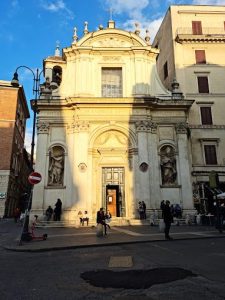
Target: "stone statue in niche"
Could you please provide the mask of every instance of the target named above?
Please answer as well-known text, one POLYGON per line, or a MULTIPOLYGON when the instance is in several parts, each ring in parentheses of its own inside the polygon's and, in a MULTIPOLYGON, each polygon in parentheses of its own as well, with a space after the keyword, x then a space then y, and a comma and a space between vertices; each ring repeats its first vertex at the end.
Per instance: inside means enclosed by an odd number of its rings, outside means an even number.
POLYGON ((48 175, 49 173, 48 180, 48 184, 51 185, 63 185, 64 165, 64 150, 63 148, 59 146, 56 146, 52 148, 49 153, 49 166, 48 175))
POLYGON ((176 160, 174 150, 171 146, 163 146, 160 152, 161 160, 160 164, 161 164, 162 183, 164 185, 169 185, 174 184, 176 183, 177 175, 176 164, 176 160))

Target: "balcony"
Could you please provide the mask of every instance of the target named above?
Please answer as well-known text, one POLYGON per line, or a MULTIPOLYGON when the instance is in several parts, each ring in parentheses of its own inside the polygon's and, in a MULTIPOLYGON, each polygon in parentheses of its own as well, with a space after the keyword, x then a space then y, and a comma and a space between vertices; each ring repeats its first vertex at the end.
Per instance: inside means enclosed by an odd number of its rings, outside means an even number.
POLYGON ((225 29, 223 28, 202 28, 202 30, 200 30, 198 34, 193 34, 193 30, 190 26, 189 28, 178 28, 176 32, 176 34, 175 41, 182 44, 183 43, 187 43, 206 42, 224 42, 225 40, 225 29))

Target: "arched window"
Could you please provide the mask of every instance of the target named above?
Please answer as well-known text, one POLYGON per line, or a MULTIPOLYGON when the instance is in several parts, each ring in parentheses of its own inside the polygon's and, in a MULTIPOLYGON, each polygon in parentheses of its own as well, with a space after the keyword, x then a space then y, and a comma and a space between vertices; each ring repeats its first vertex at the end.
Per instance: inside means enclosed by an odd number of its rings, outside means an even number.
POLYGON ((58 85, 59 86, 60 86, 62 79, 62 68, 59 66, 54 66, 53 68, 52 81, 57 83, 58 85))
POLYGON ((49 160, 48 179, 48 185, 58 185, 62 186, 63 185, 64 173, 64 162, 65 152, 62 146, 54 146, 50 149, 49 154, 49 160))
POLYGON ((160 159, 162 183, 164 185, 168 185, 175 184, 177 179, 177 174, 176 161, 175 152, 173 147, 168 145, 164 145, 160 150, 160 155, 161 159, 160 159))

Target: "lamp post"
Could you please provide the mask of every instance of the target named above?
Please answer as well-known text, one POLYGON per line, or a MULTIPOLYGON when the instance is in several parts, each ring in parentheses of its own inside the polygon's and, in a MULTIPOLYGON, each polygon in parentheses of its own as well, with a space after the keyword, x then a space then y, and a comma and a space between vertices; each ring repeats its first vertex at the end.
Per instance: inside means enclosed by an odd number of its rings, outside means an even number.
MULTIPOLYGON (((39 71, 38 67, 35 72, 30 68, 24 65, 17 67, 12 80, 11 83, 13 86, 17 87, 19 86, 18 71, 20 68, 24 68, 29 70, 32 73, 33 77, 33 92, 34 96, 33 117, 32 134, 31 149, 31 162, 32 170, 34 170, 34 154, 35 140, 36 118, 36 113, 37 101, 39 97, 40 93, 40 77, 44 70, 39 71)), ((27 204, 23 226, 23 227, 19 244, 21 244, 21 241, 27 241, 31 240, 30 234, 29 231, 29 212, 31 208, 32 200, 33 186, 32 186, 27 204)), ((53 83, 53 88, 57 88, 57 83, 53 83)), ((52 70, 54 69, 46 68, 44 69, 48 69, 52 70)))

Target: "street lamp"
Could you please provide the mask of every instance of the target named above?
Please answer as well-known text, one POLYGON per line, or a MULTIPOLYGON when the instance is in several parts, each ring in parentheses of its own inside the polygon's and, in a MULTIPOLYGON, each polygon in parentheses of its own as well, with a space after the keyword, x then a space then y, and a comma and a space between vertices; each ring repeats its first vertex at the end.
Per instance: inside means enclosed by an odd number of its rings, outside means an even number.
MULTIPOLYGON (((34 96, 33 117, 32 137, 31 148, 31 164, 33 170, 34 162, 34 154, 35 140, 36 118, 36 111, 37 101, 39 97, 40 93, 40 79, 42 72, 43 74, 44 69, 40 71, 37 67, 35 72, 30 68, 26 66, 22 65, 22 66, 17 67, 12 80, 11 82, 12 86, 17 87, 19 86, 18 71, 21 67, 27 69, 32 73, 33 77, 33 92, 34 96)), ((23 226, 22 235, 21 233, 20 245, 22 240, 26 241, 30 240, 29 227, 29 212, 28 212, 31 208, 32 201, 32 197, 33 187, 30 192, 29 201, 28 199, 27 208, 25 214, 25 218, 23 226)), ((57 83, 52 81, 50 84, 50 91, 57 88, 58 87, 57 83)), ((49 68, 44 68, 46 69, 44 70, 49 69, 53 71, 53 69, 49 68)))

